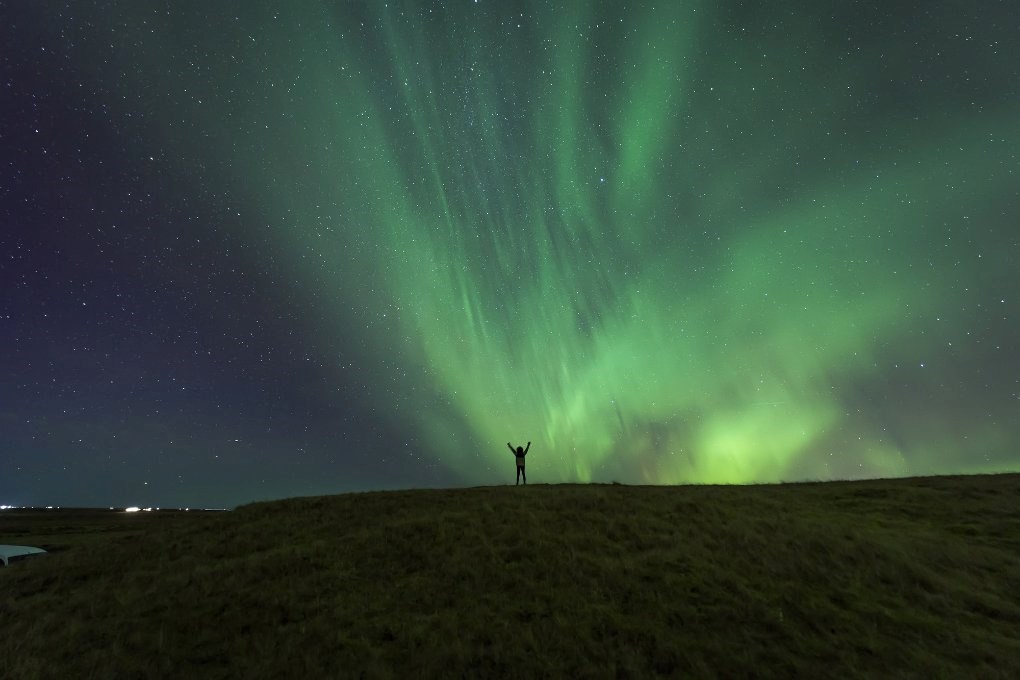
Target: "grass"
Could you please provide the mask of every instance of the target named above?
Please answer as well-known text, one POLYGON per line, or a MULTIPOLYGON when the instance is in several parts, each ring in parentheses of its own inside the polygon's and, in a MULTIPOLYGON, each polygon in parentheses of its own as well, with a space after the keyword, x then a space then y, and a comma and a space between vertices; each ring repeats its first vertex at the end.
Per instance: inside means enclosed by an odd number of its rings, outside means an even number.
MULTIPOLYGON (((0 678, 337 677, 473 676, 478 677, 807 676, 1020 677, 1020 474, 741 487, 700 486, 544 485, 365 493, 251 504, 226 513, 143 518, 146 530, 131 535, 101 530, 49 558, 27 561, 0 571, 0 678)), ((19 522, 0 514, 0 543, 26 542, 7 530, 19 522)))

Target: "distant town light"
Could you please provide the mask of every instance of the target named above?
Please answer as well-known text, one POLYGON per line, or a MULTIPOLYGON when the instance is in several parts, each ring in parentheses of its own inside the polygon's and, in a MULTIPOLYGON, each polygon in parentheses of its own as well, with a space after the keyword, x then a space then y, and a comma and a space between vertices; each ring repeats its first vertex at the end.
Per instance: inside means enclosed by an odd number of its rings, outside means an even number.
POLYGON ((133 507, 129 507, 125 508, 125 512, 129 513, 138 512, 140 511, 140 508, 136 506, 131 506, 133 507))

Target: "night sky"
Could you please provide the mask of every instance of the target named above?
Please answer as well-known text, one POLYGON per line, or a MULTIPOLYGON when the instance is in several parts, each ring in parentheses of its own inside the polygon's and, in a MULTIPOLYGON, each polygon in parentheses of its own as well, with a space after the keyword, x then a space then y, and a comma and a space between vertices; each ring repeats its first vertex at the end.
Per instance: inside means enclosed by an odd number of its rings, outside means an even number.
POLYGON ((0 3, 0 504, 226 506, 260 499, 378 489, 514 483, 514 459, 505 446, 533 442, 527 459, 530 482, 732 483, 1020 471, 1020 15, 1015 0, 935 3, 759 2, 249 1, 39 2, 0 3))

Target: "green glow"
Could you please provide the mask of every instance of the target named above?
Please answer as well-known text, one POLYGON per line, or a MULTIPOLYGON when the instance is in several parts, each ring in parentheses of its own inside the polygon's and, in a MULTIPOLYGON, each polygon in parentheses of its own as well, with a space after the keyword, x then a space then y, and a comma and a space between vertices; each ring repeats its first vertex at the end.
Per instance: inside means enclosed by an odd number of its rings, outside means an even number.
MULTIPOLYGON (((875 76, 842 61, 809 56, 779 28, 746 40, 714 3, 663 3, 656 9, 605 10, 600 3, 574 3, 570 10, 527 5, 522 13, 484 2, 434 14, 413 2, 371 3, 362 25, 315 2, 296 2, 276 20, 246 15, 225 42, 242 48, 237 70, 220 74, 219 90, 184 113, 217 132, 207 154, 230 158, 231 183, 265 199, 276 254, 315 297, 336 338, 361 337, 381 376, 406 393, 385 406, 397 420, 414 422, 430 457, 477 483, 512 473, 504 442, 531 440, 535 481, 750 482, 809 476, 885 475, 980 469, 991 463, 925 455, 936 442, 919 434, 893 441, 876 420, 897 404, 875 404, 871 416, 850 409, 860 385, 883 380, 897 362, 914 364, 965 337, 936 319, 949 315, 963 329, 974 290, 952 274, 952 262, 976 259, 982 249, 951 226, 963 219, 994 219, 987 207, 1017 179, 1005 172, 1020 130, 1016 111, 986 110, 963 118, 930 116, 921 121, 873 112, 862 132, 853 120, 875 76), (226 93, 233 86, 255 94, 232 118, 226 93), (351 305, 374 323, 352 328, 351 305)), ((1003 446, 1003 424, 973 422, 963 427, 977 438, 1003 446)), ((140 59, 157 62, 175 49, 154 39, 140 59)))

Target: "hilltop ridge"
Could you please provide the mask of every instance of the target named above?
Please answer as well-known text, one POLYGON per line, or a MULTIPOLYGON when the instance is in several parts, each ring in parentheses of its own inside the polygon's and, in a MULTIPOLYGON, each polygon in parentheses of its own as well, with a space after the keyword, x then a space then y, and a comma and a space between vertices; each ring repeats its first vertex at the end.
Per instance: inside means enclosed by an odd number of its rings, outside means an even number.
POLYGON ((7 629, 0 641, 0 676, 16 678, 73 676, 220 677, 471 675, 494 677, 686 674, 733 676, 814 675, 1016 676, 1020 671, 1020 602, 1020 474, 756 486, 541 485, 374 492, 255 503, 198 520, 164 521, 139 534, 87 542, 46 559, 0 571, 0 609, 7 629))

